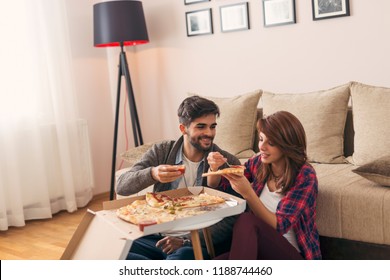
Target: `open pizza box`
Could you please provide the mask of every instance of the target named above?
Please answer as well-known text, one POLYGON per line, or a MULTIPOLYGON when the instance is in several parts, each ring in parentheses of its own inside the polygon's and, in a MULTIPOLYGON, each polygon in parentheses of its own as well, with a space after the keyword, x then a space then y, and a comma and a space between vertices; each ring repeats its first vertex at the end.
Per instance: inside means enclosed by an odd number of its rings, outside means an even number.
POLYGON ((60 259, 85 259, 89 260, 102 259, 108 260, 125 259, 129 251, 134 240, 144 236, 156 233, 171 233, 187 231, 197 229, 202 229, 219 222, 222 218, 239 214, 245 211, 246 205, 246 201, 235 196, 219 191, 205 187, 191 187, 180 189, 161 192, 172 197, 179 197, 189 195, 196 195, 203 192, 212 195, 223 197, 226 202, 205 213, 190 217, 182 218, 173 221, 157 224, 147 226, 141 231, 138 226, 122 220, 117 217, 116 210, 121 207, 129 204, 136 200, 145 199, 145 195, 117 200, 103 202, 103 210, 95 212, 88 210, 77 228, 63 254, 60 259))

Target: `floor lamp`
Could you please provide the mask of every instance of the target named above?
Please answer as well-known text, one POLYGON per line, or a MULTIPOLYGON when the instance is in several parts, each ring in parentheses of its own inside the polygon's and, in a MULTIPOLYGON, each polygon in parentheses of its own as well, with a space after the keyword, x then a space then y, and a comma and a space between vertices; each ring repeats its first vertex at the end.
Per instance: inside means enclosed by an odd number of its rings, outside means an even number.
POLYGON ((113 148, 111 177, 110 196, 110 200, 114 199, 115 185, 116 157, 119 113, 121 84, 122 75, 125 79, 128 97, 133 134, 135 146, 143 145, 143 141, 131 80, 126 55, 124 50, 124 46, 132 46, 140 44, 144 44, 149 42, 142 4, 140 1, 131 1, 124 0, 120 1, 114 1, 98 3, 93 6, 94 36, 94 47, 108 47, 119 46, 121 50, 119 56, 118 79, 115 115, 114 135, 113 148))

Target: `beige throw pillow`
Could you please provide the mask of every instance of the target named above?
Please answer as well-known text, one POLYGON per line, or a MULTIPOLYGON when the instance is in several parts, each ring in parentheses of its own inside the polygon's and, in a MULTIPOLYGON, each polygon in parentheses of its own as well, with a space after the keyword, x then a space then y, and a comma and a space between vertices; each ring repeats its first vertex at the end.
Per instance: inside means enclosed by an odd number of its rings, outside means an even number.
POLYGON ((122 159, 130 163, 130 166, 134 165, 135 163, 141 159, 144 153, 152 147, 155 142, 151 143, 146 143, 140 146, 131 148, 125 152, 124 152, 120 155, 122 159))
POLYGON ((385 156, 357 168, 353 170, 352 171, 369 180, 381 185, 386 186, 390 186, 390 156, 385 156))
POLYGON ((217 132, 214 141, 221 149, 225 150, 238 157, 245 156, 245 157, 249 154, 254 155, 253 148, 256 130, 257 114, 257 107, 262 93, 261 89, 256 91, 228 98, 213 97, 205 96, 204 97, 213 101, 217 104, 220 110, 220 116, 217 120, 217 132))
POLYGON ((349 89, 349 84, 325 90, 307 93, 293 94, 279 94, 268 92, 263 92, 262 98, 264 115, 269 115, 280 110, 288 111, 295 115, 301 122, 305 129, 307 140, 307 153, 309 161, 324 163, 343 163, 345 159, 343 146, 344 142, 344 131, 350 94, 349 89))
POLYGON ((347 159, 352 163, 358 165, 363 165, 381 157, 390 154, 390 88, 378 87, 363 84, 356 82, 351 82, 351 92, 353 121, 355 134, 354 139, 354 152, 351 158, 347 159))

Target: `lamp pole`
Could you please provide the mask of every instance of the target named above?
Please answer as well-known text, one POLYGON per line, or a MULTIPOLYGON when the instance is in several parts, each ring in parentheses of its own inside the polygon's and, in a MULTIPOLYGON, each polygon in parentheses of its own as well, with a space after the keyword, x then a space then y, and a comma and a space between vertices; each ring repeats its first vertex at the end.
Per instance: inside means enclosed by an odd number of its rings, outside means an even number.
POLYGON ((123 42, 120 42, 121 51, 119 57, 118 73, 117 92, 115 111, 115 121, 114 128, 113 147, 112 162, 111 177, 110 196, 110 200, 114 200, 115 184, 116 161, 118 132, 119 114, 120 100, 121 86, 122 76, 124 76, 126 84, 126 89, 128 96, 129 106, 133 133, 134 143, 136 147, 143 144, 142 134, 137 111, 136 106, 135 99, 130 76, 126 55, 124 51, 124 47, 123 42))
POLYGON ((126 55, 124 51, 123 43, 121 43, 120 64, 121 69, 120 71, 122 76, 123 74, 125 78, 130 110, 132 125, 134 141, 136 147, 143 144, 143 139, 137 111, 135 99, 131 81, 130 76, 126 55))

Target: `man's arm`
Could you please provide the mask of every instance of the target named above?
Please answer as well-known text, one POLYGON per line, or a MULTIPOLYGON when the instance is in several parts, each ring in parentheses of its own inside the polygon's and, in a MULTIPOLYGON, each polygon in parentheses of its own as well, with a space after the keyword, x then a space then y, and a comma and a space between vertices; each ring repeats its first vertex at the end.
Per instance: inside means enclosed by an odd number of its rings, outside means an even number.
POLYGON ((152 168, 160 165, 161 164, 165 164, 165 160, 170 149, 170 141, 163 141, 165 142, 158 143, 154 145, 143 155, 141 159, 132 166, 130 170, 120 176, 117 183, 116 192, 121 195, 129 195, 134 194, 141 191, 146 188, 158 182, 158 181, 153 178, 152 173, 152 168))
MULTIPOLYGON (((216 171, 219 169, 227 168, 228 166, 226 162, 230 165, 241 165, 241 164, 238 158, 226 151, 222 150, 218 147, 216 146, 213 152, 209 153, 207 159, 210 166, 209 172, 210 171, 216 171)), ((207 185, 212 188, 216 188, 219 184, 221 179, 221 176, 216 175, 214 176, 209 176, 207 179, 207 185)))

